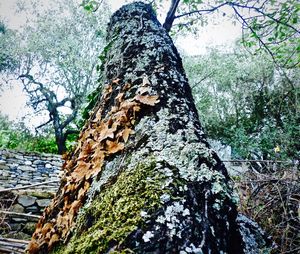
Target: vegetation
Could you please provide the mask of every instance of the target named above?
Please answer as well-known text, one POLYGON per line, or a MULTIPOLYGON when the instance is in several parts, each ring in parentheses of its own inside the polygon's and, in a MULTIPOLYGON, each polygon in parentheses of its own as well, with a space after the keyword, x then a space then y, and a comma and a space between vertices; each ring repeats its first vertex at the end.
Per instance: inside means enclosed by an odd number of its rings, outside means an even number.
POLYGON ((296 68, 290 69, 278 69, 274 63, 264 53, 253 55, 237 46, 232 53, 225 53, 213 48, 208 55, 196 57, 189 57, 185 59, 185 67, 190 80, 199 113, 203 124, 209 137, 219 140, 232 146, 235 151, 235 158, 270 159, 274 158, 289 159, 299 158, 300 140, 299 96, 300 92, 299 79, 299 72, 296 68))
POLYGON ((3 52, 15 59, 16 65, 13 72, 8 68, 3 69, 8 75, 13 76, 17 79, 22 81, 23 86, 29 98, 28 103, 37 113, 43 112, 47 112, 49 117, 48 120, 37 128, 43 127, 51 123, 57 146, 57 150, 61 154, 66 151, 66 143, 69 135, 79 132, 79 128, 76 124, 75 120, 81 107, 85 100, 85 98, 92 88, 95 88, 97 77, 96 73, 97 57, 102 47, 104 40, 104 28, 98 24, 105 24, 108 12, 104 13, 96 13, 88 14, 72 0, 65 0, 63 1, 54 1, 51 7, 44 7, 39 4, 39 1, 35 1, 29 6, 22 6, 21 12, 25 12, 30 19, 24 27, 8 40, 4 46, 3 52))
MULTIPOLYGON (((238 0, 231 1, 171 0, 164 26, 171 36, 179 32, 196 32, 199 26, 207 24, 211 15, 223 15, 242 25, 243 35, 231 53, 213 48, 204 56, 184 57, 185 69, 189 78, 201 122, 210 138, 219 140, 233 148, 234 158, 251 159, 300 160, 300 83, 299 63, 300 59, 299 21, 300 6, 297 0, 280 1, 238 0)), ((29 99, 28 103, 37 113, 47 111, 49 120, 36 128, 42 128, 41 134, 35 135, 22 124, 9 121, 6 116, 0 116, 0 148, 18 149, 32 151, 62 154, 71 146, 83 124, 79 114, 83 107, 83 118, 87 119, 102 90, 101 86, 97 88, 97 71, 104 69, 98 65, 99 57, 104 63, 113 41, 103 50, 105 17, 110 14, 104 1, 83 0, 82 9, 72 0, 56 1, 48 10, 25 6, 19 11, 31 13, 32 19, 19 31, 11 31, 4 23, 0 23, 0 72, 21 81, 29 99)), ((299 242, 299 238, 290 242, 288 238, 294 237, 299 230, 299 220, 296 215, 299 188, 295 180, 289 177, 290 171, 282 167, 273 178, 258 179, 254 177, 255 185, 244 182, 254 176, 249 175, 239 183, 241 200, 240 209, 251 217, 257 219, 273 235, 283 251, 294 250, 299 242), (252 194, 241 192, 250 186, 256 186, 252 194), (283 219, 282 214, 296 225, 283 219), (258 199, 251 199, 257 194, 258 199)), ((144 178, 148 176, 147 167, 142 167, 134 174, 122 173, 111 186, 103 191, 86 212, 93 219, 103 214, 107 220, 99 220, 89 231, 72 238, 72 245, 66 250, 62 247, 56 251, 69 252, 95 249, 95 241, 104 241, 102 248, 108 249, 109 243, 103 238, 125 240, 133 226, 123 227, 109 215, 117 217, 123 216, 124 211, 135 219, 139 224, 142 220, 141 207, 129 202, 136 199, 145 203, 151 193, 135 193, 133 199, 129 197, 133 187, 154 189, 159 193, 157 186, 139 185, 144 184, 144 178), (89 242, 85 242, 87 235, 94 235, 93 228, 104 230, 89 242), (116 200, 115 211, 113 215, 106 209, 112 199, 116 200), (112 228, 105 228, 108 221, 112 228), (119 189, 125 189, 119 196, 119 189)), ((110 149, 116 153, 122 150, 123 146, 118 146, 109 139, 110 149)), ((164 0, 150 0, 151 4, 160 9, 164 0)), ((84 175, 91 168, 81 163, 80 173, 84 175)), ((132 130, 125 127, 122 136, 127 140, 132 130)), ((86 151, 84 158, 94 153, 87 144, 86 151)), ((35 7, 39 6, 39 1, 34 1, 35 7)), ((89 187, 84 187, 84 196, 89 187)), ((83 215, 81 223, 87 220, 83 215)), ((76 204, 74 211, 80 209, 76 204)), ((149 106, 154 102, 146 101, 149 106)), ((70 187, 70 193, 75 193, 70 187)))
POLYGON ((239 208, 242 213, 253 219, 261 225, 273 239, 277 246, 276 253, 299 253, 300 236, 299 232, 300 228, 299 194, 300 190, 299 182, 300 178, 300 173, 297 167, 297 163, 276 162, 268 163, 262 163, 260 172, 256 171, 253 166, 255 166, 253 162, 248 162, 247 167, 249 168, 248 172, 234 178, 234 180, 240 199, 239 208))
MULTIPOLYGON (((299 120, 296 115, 299 109, 297 101, 299 90, 297 82, 297 71, 299 60, 299 4, 294 0, 284 2, 272 1, 262 2, 255 0, 245 2, 240 0, 226 1, 172 0, 163 26, 172 34, 179 31, 190 32, 210 22, 211 15, 222 15, 242 24, 243 34, 242 42, 252 54, 237 48, 233 54, 227 54, 212 50, 207 56, 190 58, 185 61, 188 74, 192 82, 193 90, 202 121, 210 137, 221 140, 233 146, 237 157, 251 158, 255 157, 270 158, 275 156, 274 148, 279 146, 281 158, 295 158, 299 149, 299 120)), ((90 93, 97 85, 97 58, 103 47, 104 25, 109 14, 105 1, 83 0, 81 8, 72 0, 54 1, 52 7, 42 8, 37 1, 33 1, 33 5, 21 5, 20 11, 30 14, 31 20, 18 32, 9 30, 2 22, 0 28, 1 43, 0 70, 10 74, 14 73, 21 81, 29 97, 28 103, 38 112, 48 112, 49 119, 38 128, 45 127, 47 131, 51 122, 58 153, 64 153, 69 138, 73 139, 83 123, 78 114, 81 108, 85 107, 83 117, 87 118, 92 105, 89 100, 95 100, 95 93, 90 93), (84 101, 89 92, 88 101, 84 101)), ((163 7, 163 0, 150 1, 158 9, 163 7)), ((102 90, 98 88, 97 93, 102 90)))
POLYGON ((55 141, 55 137, 48 132, 44 131, 41 135, 33 135, 30 130, 26 128, 22 122, 16 123, 8 120, 7 116, 0 115, 0 148, 13 149, 28 151, 40 152, 47 153, 57 153, 57 147, 55 141))

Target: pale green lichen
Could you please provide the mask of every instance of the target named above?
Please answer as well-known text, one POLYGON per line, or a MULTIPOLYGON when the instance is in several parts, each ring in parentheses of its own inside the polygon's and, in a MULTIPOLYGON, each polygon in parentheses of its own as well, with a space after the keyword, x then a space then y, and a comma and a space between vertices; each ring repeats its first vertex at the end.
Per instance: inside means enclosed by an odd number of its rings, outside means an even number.
MULTIPOLYGON (((141 164, 135 169, 124 171, 118 176, 115 182, 107 185, 87 208, 84 208, 76 223, 81 226, 77 226, 77 231, 70 240, 66 248, 62 247, 55 251, 60 254, 75 253, 102 253, 108 251, 115 243, 122 244, 128 235, 142 225, 145 219, 142 215, 146 213, 150 214, 162 204, 160 197, 170 191, 161 187, 164 182, 166 177, 155 170, 156 163, 152 161, 150 164, 141 164)), ((120 253, 129 253, 131 250, 120 250, 120 253)))

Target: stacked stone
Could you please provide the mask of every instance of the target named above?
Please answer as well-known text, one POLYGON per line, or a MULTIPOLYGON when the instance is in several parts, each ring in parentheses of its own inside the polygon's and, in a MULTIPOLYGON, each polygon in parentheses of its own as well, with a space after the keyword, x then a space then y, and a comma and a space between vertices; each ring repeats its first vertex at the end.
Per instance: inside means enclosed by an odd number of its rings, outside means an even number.
MULTIPOLYGON (((0 190, 3 189, 17 187, 21 187, 25 185, 35 184, 48 181, 54 181, 59 179, 59 173, 63 162, 60 155, 47 154, 31 153, 18 151, 6 150, 0 150, 0 190)), ((47 190, 56 191, 58 187, 58 183, 47 184, 47 190)))
POLYGON ((13 192, 15 195, 15 201, 10 210, 10 212, 17 213, 7 216, 8 220, 7 221, 11 230, 1 233, 6 237, 11 238, 26 239, 30 239, 33 232, 38 219, 33 217, 20 216, 17 214, 27 214, 40 216, 45 208, 45 207, 49 205, 55 193, 51 192, 38 190, 36 191, 30 190, 32 191, 23 191, 13 192))
POLYGON ((14 199, 12 204, 5 204, 0 201, 1 209, 12 213, 4 217, 9 226, 9 230, 0 229, 0 233, 1 235, 9 238, 30 239, 35 227, 38 218, 24 215, 27 214, 40 216, 45 208, 45 207, 49 205, 58 188, 60 171, 63 161, 59 155, 34 153, 9 150, 3 149, 5 150, 0 150, 0 190, 11 188, 15 188, 52 181, 56 181, 58 182, 49 183, 29 189, 15 190, 8 192, 4 192, 2 196, 8 195, 14 199))

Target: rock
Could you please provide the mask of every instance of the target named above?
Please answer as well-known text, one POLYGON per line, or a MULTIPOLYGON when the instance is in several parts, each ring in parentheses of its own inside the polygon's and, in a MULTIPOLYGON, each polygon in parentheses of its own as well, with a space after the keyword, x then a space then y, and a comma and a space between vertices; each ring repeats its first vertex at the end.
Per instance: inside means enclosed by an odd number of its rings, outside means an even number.
POLYGON ((44 165, 44 162, 41 160, 36 160, 32 162, 34 163, 32 164, 37 165, 42 165, 40 164, 44 165))
POLYGON ((0 161, 0 165, 5 165, 6 163, 6 161, 1 159, 0 161))
POLYGON ((272 246, 272 242, 271 238, 267 236, 265 232, 258 226, 258 224, 245 216, 241 214, 238 214, 237 219, 238 224, 239 223, 240 227, 240 231, 242 238, 244 242, 244 253, 250 254, 263 253, 270 253, 274 246, 272 246))
POLYGON ((38 203, 39 199, 46 199, 51 200, 54 196, 55 192, 48 191, 44 191, 38 190, 36 191, 26 191, 22 192, 22 195, 27 195, 32 196, 38 198, 37 201, 38 203))
POLYGON ((39 214, 39 208, 38 207, 34 205, 35 206, 26 207, 26 210, 25 211, 29 213, 38 214, 39 214))
POLYGON ((34 204, 35 203, 37 198, 35 197, 30 196, 20 195, 18 199, 18 203, 25 207, 28 207, 34 204))
POLYGON ((4 176, 5 177, 10 175, 10 172, 5 170, 2 170, 1 172, 2 176, 4 176))
POLYGON ((31 184, 30 181, 30 179, 26 179, 28 180, 20 180, 19 183, 23 185, 27 185, 31 184))
POLYGON ((51 200, 49 199, 41 199, 37 200, 37 202, 38 206, 43 208, 47 206, 51 203, 51 200))
POLYGON ((53 161, 52 164, 54 166, 59 168, 63 166, 61 165, 64 163, 60 162, 53 161))
POLYGON ((0 170, 7 170, 10 168, 5 164, 0 164, 0 170))
MULTIPOLYGON (((15 233, 14 231, 14 233, 10 233, 5 235, 3 235, 3 237, 10 238, 12 238, 22 240, 29 240, 31 239, 31 235, 23 233, 24 232, 19 232, 15 233)), ((13 253, 17 253, 15 252, 10 252, 13 253)))
POLYGON ((48 164, 45 164, 45 168, 49 168, 48 169, 52 168, 52 165, 50 163, 46 163, 48 164))
POLYGON ((9 225, 11 229, 11 231, 18 231, 22 228, 22 224, 20 223, 10 223, 9 225))
POLYGON ((27 160, 23 163, 26 165, 32 165, 32 162, 29 160, 27 160))
POLYGON ((27 219, 26 218, 22 218, 12 217, 12 221, 19 223, 26 222, 27 222, 27 219))
POLYGON ((30 172, 35 172, 36 170, 36 169, 30 166, 19 166, 19 170, 20 168, 23 172, 27 172, 25 171, 30 172))
POLYGON ((22 205, 18 204, 14 204, 12 210, 13 212, 22 213, 24 212, 24 207, 22 205))
POLYGON ((17 154, 13 157, 16 159, 23 161, 24 160, 24 156, 23 155, 19 155, 17 154))

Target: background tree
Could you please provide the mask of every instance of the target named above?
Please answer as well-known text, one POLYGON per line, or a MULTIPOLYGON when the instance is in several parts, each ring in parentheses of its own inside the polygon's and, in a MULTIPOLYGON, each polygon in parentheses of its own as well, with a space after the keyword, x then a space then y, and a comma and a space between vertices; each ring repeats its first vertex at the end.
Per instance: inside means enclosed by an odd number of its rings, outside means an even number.
MULTIPOLYGON (((0 21, 0 73, 6 71, 12 71, 16 66, 16 60, 11 49, 12 47, 12 43, 15 39, 15 32, 7 28, 6 24, 2 21, 0 21)), ((2 86, 0 89, 3 89, 2 86)))
POLYGON ((185 58, 185 65, 191 84, 197 107, 206 131, 211 138, 217 139, 231 145, 236 152, 235 156, 239 156, 243 158, 260 158, 269 159, 275 156, 274 148, 278 145, 281 149, 280 154, 282 158, 294 159, 299 158, 299 98, 299 72, 296 68, 284 70, 285 76, 276 66, 264 53, 253 55, 237 46, 232 53, 225 53, 215 49, 211 49, 210 53, 204 56, 190 57, 185 58))
POLYGON ((18 34, 13 43, 16 47, 12 49, 17 57, 18 65, 16 73, 29 97, 28 104, 38 113, 48 113, 48 120, 36 128, 39 128, 52 123, 59 154, 66 152, 66 141, 69 134, 78 133, 78 128, 74 121, 87 95, 96 84, 96 68, 98 61, 97 57, 103 46, 104 31, 100 24, 105 24, 107 12, 97 13, 86 13, 75 1, 69 0, 51 2, 52 6, 41 7, 39 1, 33 1, 30 6, 22 5, 21 12, 30 12, 26 15, 31 18, 18 34))

